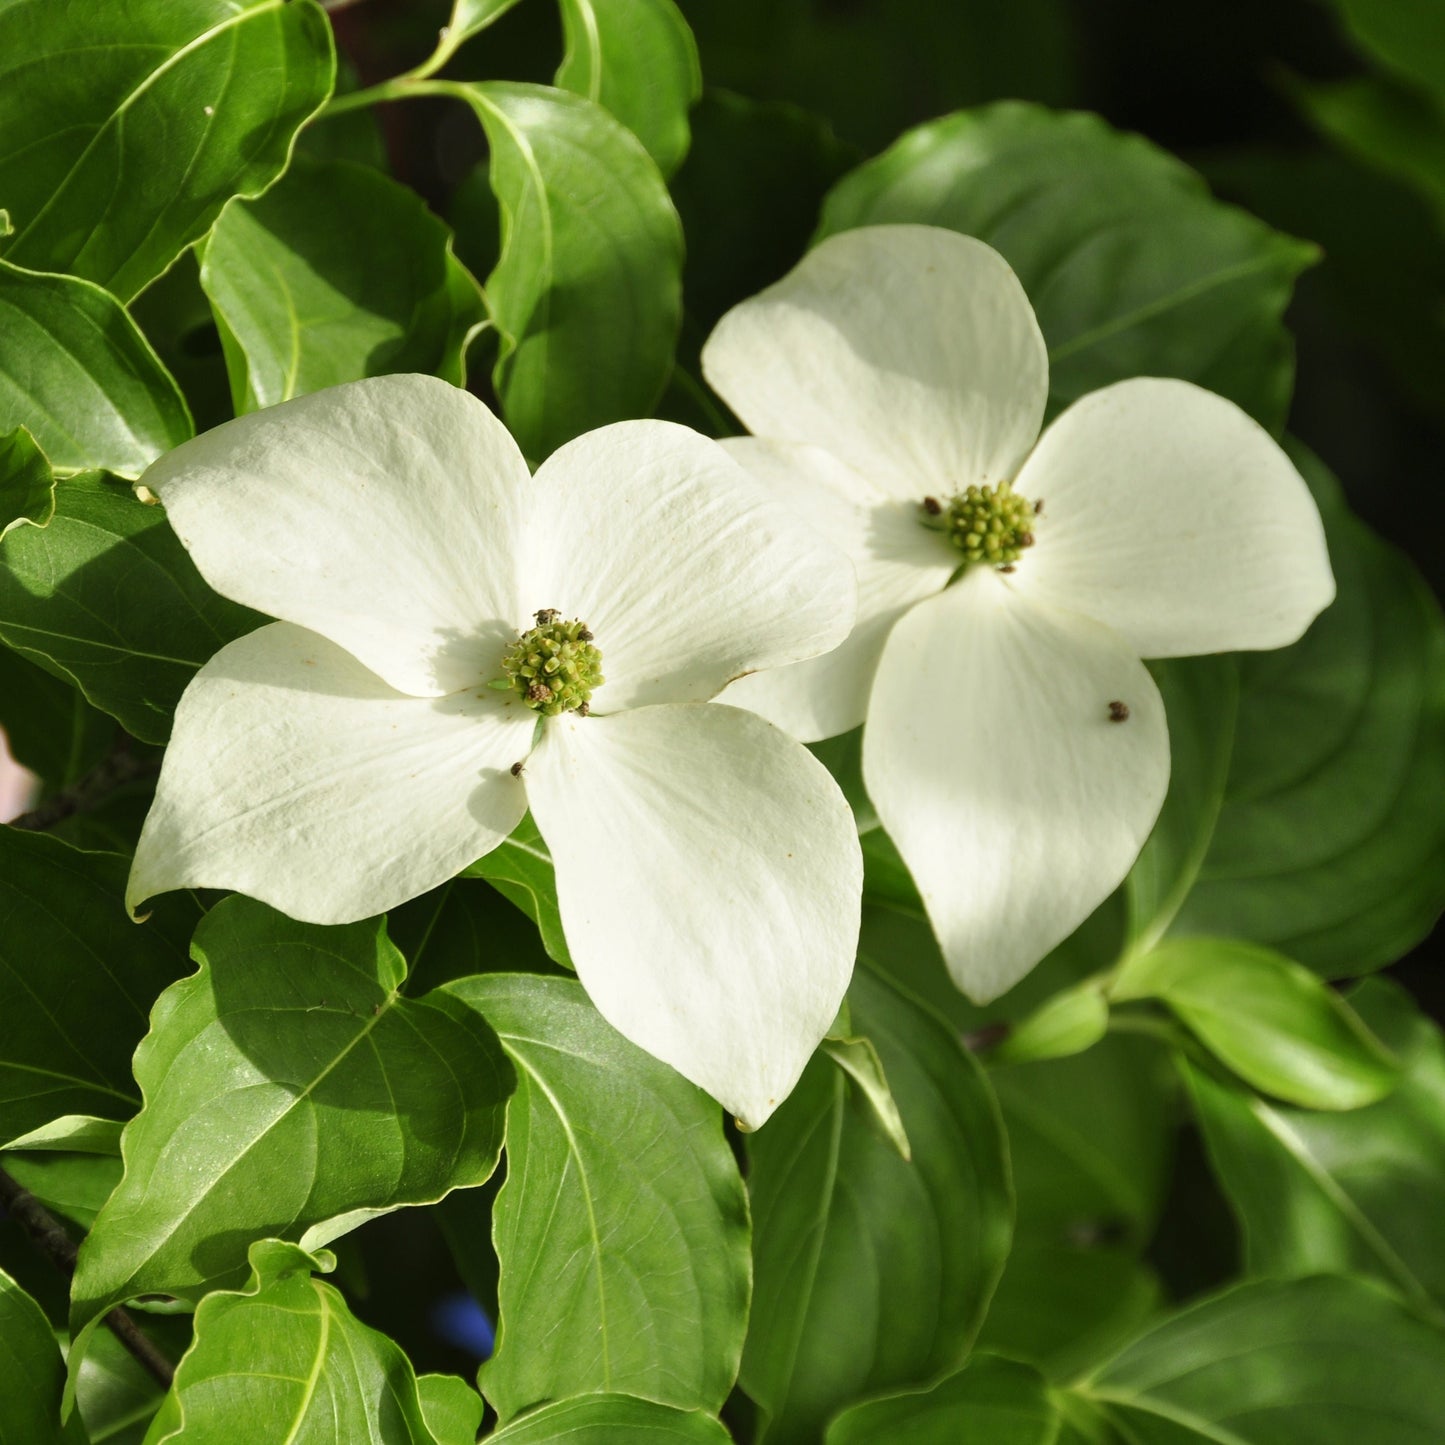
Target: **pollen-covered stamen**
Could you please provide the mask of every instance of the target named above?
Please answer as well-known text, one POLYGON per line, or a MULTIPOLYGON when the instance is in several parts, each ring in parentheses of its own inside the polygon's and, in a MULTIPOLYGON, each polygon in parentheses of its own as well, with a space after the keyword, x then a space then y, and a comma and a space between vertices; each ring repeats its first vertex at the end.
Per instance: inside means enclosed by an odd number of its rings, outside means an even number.
POLYGON ((587 716, 593 691, 605 681, 601 671, 601 651, 594 645, 592 633, 581 620, 563 621, 557 609, 543 609, 535 613, 538 625, 522 634, 502 658, 504 677, 491 684, 494 688, 514 690, 531 708, 548 717, 572 710, 587 716))
POLYGON ((945 533, 967 563, 980 563, 1008 569, 1035 540, 1033 531, 1040 508, 1028 499, 1015 493, 1010 482, 1004 481, 996 485, 972 485, 942 503, 935 497, 925 498, 922 504, 925 525, 945 533))

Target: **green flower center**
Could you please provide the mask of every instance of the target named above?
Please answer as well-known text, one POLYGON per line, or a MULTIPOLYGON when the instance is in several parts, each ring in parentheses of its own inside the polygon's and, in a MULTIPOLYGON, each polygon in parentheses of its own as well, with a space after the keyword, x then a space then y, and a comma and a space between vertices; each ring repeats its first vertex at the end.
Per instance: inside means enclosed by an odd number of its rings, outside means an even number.
POLYGON ((556 608, 536 612, 537 625, 521 635, 502 657, 503 678, 492 682, 491 687, 513 691, 535 710, 548 717, 574 710, 585 716, 589 712, 592 692, 605 681, 601 669, 601 651, 593 644, 593 634, 581 620, 562 621, 556 608))
POLYGON ((1009 480, 996 485, 971 485, 945 502, 929 496, 922 503, 925 525, 944 532, 966 562, 1010 568, 1034 541, 1033 526, 1043 506, 1015 493, 1009 480))

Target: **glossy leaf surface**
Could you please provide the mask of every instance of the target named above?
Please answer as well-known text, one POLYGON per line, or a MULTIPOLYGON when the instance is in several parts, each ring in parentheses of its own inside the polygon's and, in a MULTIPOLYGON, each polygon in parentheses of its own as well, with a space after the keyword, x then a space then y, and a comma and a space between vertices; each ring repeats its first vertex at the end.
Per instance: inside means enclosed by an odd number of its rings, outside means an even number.
POLYGON ((849 993, 852 1028, 874 1042, 914 1153, 907 1164, 875 1123, 870 1106, 830 1061, 814 1059, 798 1088, 767 1126, 748 1140, 755 1237, 755 1295, 740 1383, 770 1419, 761 1437, 774 1445, 815 1439, 833 1413, 867 1393, 920 1382, 963 1362, 1007 1255, 1012 1212, 1004 1145, 991 1092, 976 1062, 936 1015, 861 966, 849 993))
POLYGON ((491 1172, 500 1150, 504 1104, 514 1079, 494 1035, 478 1015, 442 992, 414 1001, 398 995, 406 964, 375 921, 328 929, 298 923, 238 895, 212 908, 195 935, 193 951, 200 969, 161 997, 134 1066, 146 1105, 123 1135, 124 1178, 82 1246, 73 1292, 77 1324, 135 1293, 166 1292, 190 1299, 239 1282, 251 1241, 287 1235, 314 1248, 371 1215, 439 1198, 453 1188, 481 1183, 491 1172))
POLYGON ((64 472, 96 467, 133 479, 156 457, 191 436, 191 421, 181 393, 123 307, 100 287, 71 277, 39 274, 0 260, 0 431, 25 426, 52 466, 64 472))
POLYGON ((1273 429, 1282 425, 1292 383, 1292 349, 1280 321, 1296 275, 1314 260, 1314 248, 1274 232, 1243 212, 1212 200, 1199 176, 1140 138, 1114 131, 1096 117, 1004 103, 957 114, 918 128, 837 184, 825 207, 819 236, 866 225, 911 222, 945 226, 983 239, 1004 255, 1024 284, 1049 346, 1051 401, 1056 408, 1122 378, 1143 374, 1183 377, 1230 398, 1273 429))
POLYGON ((428 372, 460 386, 465 381, 464 350, 471 331, 485 323, 485 307, 478 286, 452 254, 449 233, 413 193, 374 169, 342 161, 322 162, 299 156, 283 179, 257 200, 232 202, 222 214, 205 246, 200 278, 222 325, 237 412, 249 411, 342 382, 393 372, 428 372))
POLYGON ((0 192, 16 230, 5 255, 18 265, 82 276, 127 301, 169 266, 183 249, 202 236, 230 196, 259 194, 284 168, 296 130, 330 93, 334 66, 329 25, 315 0, 141 0, 102 6, 55 4, 48 0, 10 0, 0 8, 0 192))
POLYGON ((491 146, 490 181, 502 214, 502 255, 484 286, 503 342, 493 378, 509 425, 527 456, 539 461, 566 440, 604 423, 648 414, 668 377, 680 315, 681 229, 659 171, 638 140, 599 105, 566 91, 506 81, 453 87, 474 107, 491 146))
POLYGON ((569 979, 500 974, 455 981, 442 991, 476 1009, 497 1031, 518 1075, 507 1115, 507 1177, 494 1204, 493 1235, 500 1266, 500 1329, 495 1356, 482 1370, 483 1389, 505 1422, 540 1401, 601 1390, 634 1394, 683 1408, 718 1409, 735 1379, 749 1292, 747 1203, 716 1105, 672 1070, 625 1041, 596 1013, 579 984, 569 979), (545 1337, 553 1346, 539 1352, 531 1343, 545 1337))

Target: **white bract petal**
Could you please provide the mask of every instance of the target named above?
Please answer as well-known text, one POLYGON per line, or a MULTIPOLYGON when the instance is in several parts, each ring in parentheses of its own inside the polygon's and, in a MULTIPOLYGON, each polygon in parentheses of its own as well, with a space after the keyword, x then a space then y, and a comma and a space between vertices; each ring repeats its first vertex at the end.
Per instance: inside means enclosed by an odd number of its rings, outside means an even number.
POLYGON ((614 716, 550 719, 525 774, 532 812, 553 856, 562 920, 579 976, 598 1009, 621 1033, 709 1092, 749 1126, 758 1127, 787 1095, 836 1014, 851 975, 859 923, 861 859, 853 817, 834 780, 803 747, 748 711, 708 704, 655 706, 614 716))
POLYGON ((853 561, 857 572, 857 622, 847 640, 833 650, 809 661, 753 673, 732 684, 720 700, 755 711, 803 742, 832 737, 862 723, 874 673, 889 629, 907 607, 943 589, 958 564, 958 555, 941 536, 920 526, 917 501, 902 502, 822 449, 740 437, 723 443, 724 447, 779 500, 787 504, 853 561))
POLYGON ((1099 623, 1034 603, 992 571, 973 569, 955 587, 913 609, 892 629, 873 686, 863 746, 864 780, 879 815, 914 877, 948 965, 959 987, 981 1004, 1007 990, 1083 920, 1124 878, 1148 835, 1168 788, 1169 750, 1162 700, 1131 646, 1099 623))
POLYGON ((433 377, 398 374, 336 386, 226 423, 167 453, 143 475, 208 583, 228 597, 327 636, 400 691, 436 697, 471 685, 494 660, 532 603, 520 593, 515 553, 530 519, 528 467, 502 423, 475 397, 433 377))
POLYGON ((244 892, 306 922, 336 924, 374 915, 438 885, 502 841, 526 812, 525 792, 509 769, 530 750, 536 717, 530 708, 481 688, 434 700, 399 694, 330 640, 286 622, 262 628, 226 646, 199 671, 182 696, 152 809, 146 819, 126 892, 131 909, 155 893, 182 887, 228 888, 244 892))
POLYGON ((1042 602, 1076 611, 1111 626, 1145 658, 1280 647, 1296 640, 1335 594, 1319 511, 1301 475, 1267 432, 1231 402, 1184 381, 1132 379, 1084 397, 1052 423, 1017 479, 1016 490, 1044 503, 1033 546, 1014 578, 1015 587, 1042 602))
POLYGON ((863 228, 836 235, 816 246, 784 279, 725 314, 703 349, 702 366, 708 381, 756 436, 824 447, 898 498, 911 500, 1011 477, 1038 434, 1047 395, 1046 345, 1022 287, 1002 257, 983 243, 940 228, 899 225, 863 228))
POLYGON ((718 444, 674 423, 632 420, 592 431, 560 448, 537 472, 530 500, 539 521, 529 537, 522 572, 533 607, 557 607, 565 617, 584 620, 602 651, 606 682, 594 696, 593 708, 607 713, 656 703, 706 701, 741 673, 809 658, 839 644, 854 625, 855 583, 850 561, 789 509, 764 491, 718 444))

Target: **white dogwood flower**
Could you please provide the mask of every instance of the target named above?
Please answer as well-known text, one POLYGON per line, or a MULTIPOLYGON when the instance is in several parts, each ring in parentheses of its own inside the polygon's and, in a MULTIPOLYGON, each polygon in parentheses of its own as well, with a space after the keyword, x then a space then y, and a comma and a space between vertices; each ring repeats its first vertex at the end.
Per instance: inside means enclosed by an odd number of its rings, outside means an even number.
POLYGON ((128 904, 185 886, 236 888, 305 921, 336 924, 379 913, 439 884, 502 842, 530 809, 553 857, 562 923, 579 976, 599 1010, 620 1032, 685 1075, 754 1127, 785 1097, 837 1012, 852 970, 860 910, 861 860, 852 814, 831 777, 799 743, 749 711, 708 701, 739 674, 812 656, 848 634, 855 605, 849 560, 767 495, 716 443, 669 422, 622 422, 564 445, 533 477, 509 433, 480 400, 431 377, 393 376, 339 386, 229 422, 165 455, 144 475, 205 578, 221 593, 281 619, 223 647, 186 688, 130 877, 128 904))
POLYGON ((1049 388, 1046 346, 1022 287, 1004 260, 984 243, 939 228, 901 225, 858 229, 824 240, 784 279, 725 315, 703 349, 704 374, 754 435, 727 443, 732 453, 853 557, 859 573, 858 624, 848 641, 825 657, 737 683, 725 694, 808 741, 834 735, 864 722, 863 777, 880 819, 911 870, 956 983, 980 1003, 1001 994, 1076 927, 1128 873, 1152 826, 1168 787, 1169 745, 1161 698, 1140 659, 1281 646, 1296 640, 1334 595, 1320 515, 1302 478, 1270 436, 1232 403, 1181 380, 1131 379, 1083 397, 1039 435, 1049 388))

